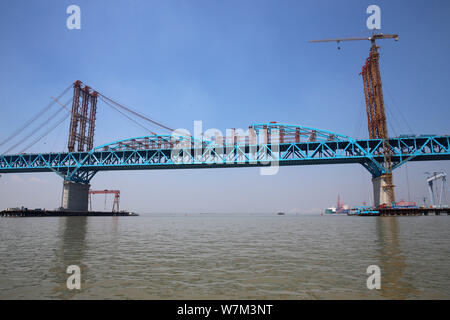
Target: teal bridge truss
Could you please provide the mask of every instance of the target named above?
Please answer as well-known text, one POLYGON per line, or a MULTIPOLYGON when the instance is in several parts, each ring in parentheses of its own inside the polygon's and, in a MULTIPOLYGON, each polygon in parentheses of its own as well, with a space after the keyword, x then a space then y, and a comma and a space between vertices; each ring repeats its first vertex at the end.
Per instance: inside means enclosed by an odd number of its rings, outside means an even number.
MULTIPOLYGON (((385 153, 382 139, 357 139, 331 132, 300 126, 269 123, 252 125, 245 134, 237 134, 233 131, 229 136, 216 135, 208 138, 197 139, 190 136, 174 134, 168 135, 150 135, 117 141, 96 147, 86 152, 44 153, 0 155, 0 173, 54 172, 68 181, 87 183, 100 171, 128 170, 172 169, 251 167, 333 164, 343 164, 356 163, 362 165, 371 173, 373 178, 383 175, 386 171, 383 166, 385 153)), ((450 160, 450 136, 425 135, 421 136, 410 135, 388 139, 393 170, 410 161, 450 160)))

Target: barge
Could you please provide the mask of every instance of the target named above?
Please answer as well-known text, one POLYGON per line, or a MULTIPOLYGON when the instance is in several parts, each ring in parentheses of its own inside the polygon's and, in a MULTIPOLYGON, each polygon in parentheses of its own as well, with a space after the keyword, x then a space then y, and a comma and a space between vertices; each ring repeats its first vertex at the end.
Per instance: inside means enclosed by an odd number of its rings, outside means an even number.
POLYGON ((406 208, 392 207, 380 207, 376 209, 366 206, 362 206, 360 207, 352 208, 348 214, 350 216, 429 216, 450 215, 450 208, 444 208, 422 207, 410 207, 406 208))
POLYGON ((138 214, 133 212, 125 211, 113 212, 91 211, 78 211, 56 210, 29 209, 23 208, 25 209, 10 209, 4 210, 0 212, 0 217, 64 217, 87 216, 99 216, 103 217, 116 216, 138 216, 138 214))

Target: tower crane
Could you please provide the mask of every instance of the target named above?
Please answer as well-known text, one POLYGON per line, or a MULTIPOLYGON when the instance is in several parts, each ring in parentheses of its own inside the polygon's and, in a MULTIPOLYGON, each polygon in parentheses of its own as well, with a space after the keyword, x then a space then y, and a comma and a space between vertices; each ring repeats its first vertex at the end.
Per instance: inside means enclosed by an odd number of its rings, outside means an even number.
MULTIPOLYGON (((433 175, 427 178, 427 181, 429 189, 431 201, 433 207, 436 207, 434 190, 433 186, 434 182, 440 179, 441 179, 442 183, 439 198, 439 202, 438 206, 442 208, 442 198, 443 194, 446 189, 446 178, 447 174, 444 172, 433 172, 433 175)), ((425 172, 425 174, 430 174, 429 172, 425 172)))
MULTIPOLYGON (((363 76, 364 90, 368 123, 369 139, 380 139, 383 141, 384 173, 381 177, 383 183, 379 182, 385 193, 385 205, 391 205, 395 203, 395 197, 392 172, 391 149, 389 141, 383 95, 381 77, 379 65, 379 54, 376 40, 387 39, 393 39, 398 42, 399 36, 396 34, 390 34, 374 33, 369 37, 344 38, 315 40, 310 40, 309 43, 332 42, 338 43, 338 49, 340 49, 340 43, 344 41, 350 41, 369 40, 371 43, 370 53, 362 70, 361 75, 363 76)), ((373 181, 375 186, 376 177, 373 181)), ((382 203, 376 204, 376 207, 382 203)))

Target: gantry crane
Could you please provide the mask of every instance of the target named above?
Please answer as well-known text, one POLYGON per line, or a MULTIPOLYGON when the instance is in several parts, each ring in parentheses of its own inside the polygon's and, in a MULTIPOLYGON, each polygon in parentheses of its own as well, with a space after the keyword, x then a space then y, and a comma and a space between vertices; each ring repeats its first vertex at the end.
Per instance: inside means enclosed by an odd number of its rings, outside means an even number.
POLYGON ((92 194, 105 194, 105 207, 106 205, 106 194, 114 194, 114 200, 112 210, 112 212, 119 212, 119 206, 120 194, 120 190, 108 190, 104 189, 106 190, 89 190, 89 197, 90 207, 90 211, 92 211, 92 194))
MULTIPOLYGON (((432 207, 436 207, 434 189, 433 187, 434 181, 441 179, 442 183, 439 198, 439 202, 438 206, 442 208, 442 198, 443 194, 446 190, 446 178, 447 174, 443 172, 433 172, 433 175, 428 177, 427 180, 428 185, 429 189, 432 206, 432 207)), ((424 173, 427 174, 431 174, 428 172, 424 173)))
POLYGON ((330 39, 318 40, 310 40, 309 43, 328 42, 337 42, 339 50, 340 41, 351 41, 368 40, 372 43, 369 56, 366 60, 366 62, 362 69, 361 75, 363 76, 364 90, 368 123, 369 139, 382 139, 383 143, 383 152, 385 173, 382 177, 384 181, 384 185, 382 185, 387 197, 386 205, 392 205, 395 201, 395 197, 392 173, 391 150, 389 143, 389 139, 385 112, 381 78, 379 64, 379 54, 376 40, 387 39, 393 39, 397 41, 399 37, 397 34, 390 34, 374 33, 371 37, 330 39))

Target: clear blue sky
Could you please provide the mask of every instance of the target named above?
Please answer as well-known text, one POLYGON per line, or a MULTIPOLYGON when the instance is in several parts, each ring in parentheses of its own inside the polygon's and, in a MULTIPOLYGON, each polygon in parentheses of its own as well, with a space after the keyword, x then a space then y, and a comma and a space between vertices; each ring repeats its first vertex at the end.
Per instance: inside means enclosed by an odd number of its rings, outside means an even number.
MULTIPOLYGON (((368 137, 360 71, 369 49, 369 42, 348 42, 338 51, 335 43, 309 44, 306 40, 336 37, 368 36, 366 7, 377 3, 382 9, 382 33, 399 33, 400 41, 380 40, 382 75, 391 136, 413 132, 417 134, 450 134, 448 88, 450 81, 450 1, 287 1, 263 0, 233 1, 192 0, 188 1, 46 1, 19 1, 4 2, 0 13, 0 135, 2 139, 42 108, 73 81, 79 79, 103 93, 175 128, 192 129, 194 120, 202 120, 204 128, 247 128, 250 123, 275 121, 320 128, 355 137, 368 137), (81 7, 81 30, 68 30, 66 9, 71 3, 81 7)), ((99 173, 92 182, 92 188, 116 188, 122 190, 122 207, 143 212, 272 212, 281 210, 296 212, 316 212, 335 203, 338 191, 346 204, 355 205, 371 200, 372 192, 369 173, 357 165, 328 165, 284 168, 275 176, 260 176, 258 169, 224 169, 122 172, 99 173)), ((60 203, 61 179, 53 174, 4 175, 0 180, 0 207, 21 206, 56 208, 60 203)), ((446 162, 412 163, 395 173, 397 199, 416 200, 427 194, 424 171, 443 170, 450 174, 450 164, 446 162)), ((146 133, 102 104, 99 109, 95 145, 146 133)), ((28 151, 62 151, 67 143, 68 121, 28 151)), ((102 199, 96 203, 97 209, 103 209, 102 199)))

